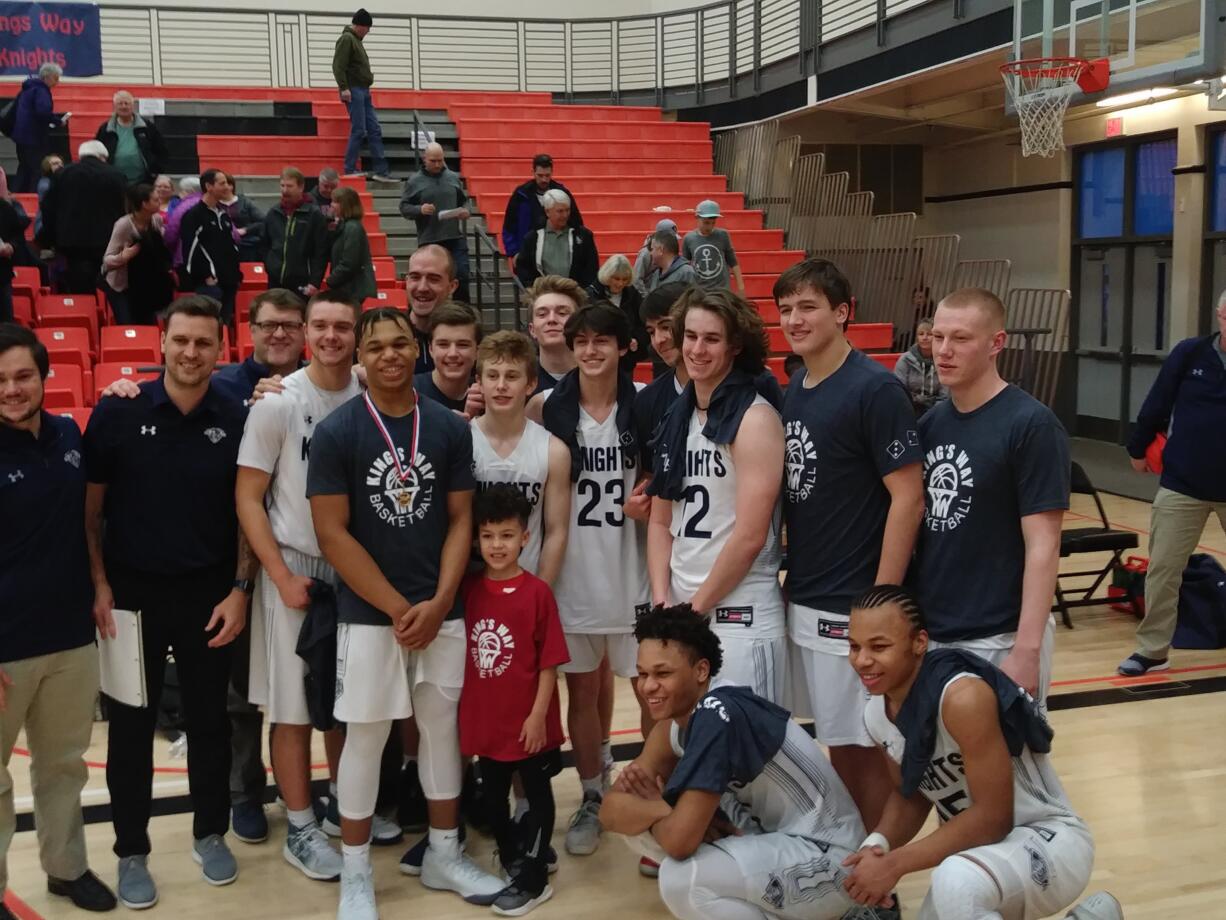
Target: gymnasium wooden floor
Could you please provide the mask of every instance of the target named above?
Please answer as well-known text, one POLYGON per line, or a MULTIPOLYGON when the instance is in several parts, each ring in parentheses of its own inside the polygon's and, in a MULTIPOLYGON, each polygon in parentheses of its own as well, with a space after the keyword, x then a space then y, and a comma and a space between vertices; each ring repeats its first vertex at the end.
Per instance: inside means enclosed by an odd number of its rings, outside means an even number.
MULTIPOLYGON (((1072 800, 1096 834, 1097 858, 1090 889, 1108 888, 1122 901, 1128 920, 1157 920, 1177 916, 1226 917, 1226 861, 1220 853, 1226 822, 1226 732, 1222 731, 1226 683, 1226 650, 1175 653, 1173 670, 1155 678, 1128 681, 1114 676, 1115 665, 1132 650, 1133 618, 1103 606, 1074 611, 1075 630, 1058 629, 1052 721, 1056 731, 1054 759, 1072 800)), ((162 899, 150 914, 189 920, 227 918, 333 918, 338 887, 308 880, 287 865, 279 854, 285 825, 283 812, 269 805, 271 836, 264 844, 250 846, 229 838, 241 866, 238 882, 222 889, 207 886, 190 856, 190 817, 182 813, 153 819, 151 830, 155 850, 150 862, 162 899)), ((668 918, 652 882, 637 875, 635 857, 619 838, 607 836, 595 856, 569 858, 560 844, 567 818, 578 803, 580 789, 570 769, 554 782, 560 822, 554 840, 561 858, 553 900, 532 914, 542 920, 583 917, 668 918)), ((444 920, 484 914, 452 895, 430 892, 396 870, 403 846, 375 850, 375 876, 382 917, 426 916, 444 920)), ((46 893, 33 832, 16 835, 9 854, 10 906, 25 919, 83 917, 71 905, 46 893)), ((1113 525, 1138 531, 1142 556, 1146 553, 1149 505, 1132 500, 1103 495, 1113 525)), ((86 826, 93 867, 108 884, 114 884, 113 836, 109 822, 86 826)), ((158 740, 156 796, 178 796, 186 794, 185 762, 169 758, 166 741, 158 740)), ((105 803, 105 726, 96 726, 85 805, 105 803)), ((628 687, 619 687, 614 743, 638 741, 636 712, 628 687)), ((914 916, 927 888, 923 874, 903 881, 904 915, 914 916)), ((27 770, 20 752, 13 759, 18 814, 30 811, 27 770)), ((1201 547, 1226 559, 1226 537, 1211 517, 1201 547)), ((1075 495, 1067 526, 1095 515, 1091 500, 1075 495)), ((469 850, 489 866, 492 848, 489 841, 474 835, 469 850)))

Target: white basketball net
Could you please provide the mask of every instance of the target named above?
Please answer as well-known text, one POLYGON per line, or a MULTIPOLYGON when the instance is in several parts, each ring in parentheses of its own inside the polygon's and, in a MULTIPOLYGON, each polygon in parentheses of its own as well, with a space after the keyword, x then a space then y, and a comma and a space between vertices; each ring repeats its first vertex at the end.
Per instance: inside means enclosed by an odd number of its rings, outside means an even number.
POLYGON ((1019 117, 1023 156, 1038 156, 1049 157, 1064 149, 1063 129, 1064 117, 1072 97, 1078 90, 1077 80, 1087 65, 1084 61, 1072 59, 1055 59, 1040 61, 1019 61, 1001 70, 1008 95, 1019 117))

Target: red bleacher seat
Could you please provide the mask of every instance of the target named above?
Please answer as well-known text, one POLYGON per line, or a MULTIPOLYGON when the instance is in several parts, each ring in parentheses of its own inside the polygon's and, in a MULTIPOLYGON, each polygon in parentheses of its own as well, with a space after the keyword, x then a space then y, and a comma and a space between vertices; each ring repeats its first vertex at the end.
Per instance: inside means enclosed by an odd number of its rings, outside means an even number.
POLYGON ((248 324, 243 324, 238 326, 237 331, 237 361, 242 362, 253 353, 254 345, 250 325, 248 324))
POLYGON ((409 304, 407 290, 394 288, 386 290, 379 290, 374 297, 367 298, 363 305, 363 310, 367 310, 382 307, 388 307, 402 309, 408 309, 409 304))
POLYGON ((100 362, 131 362, 159 364, 161 360, 160 332, 157 326, 109 326, 101 328, 100 362))
POLYGON ((13 270, 14 274, 12 285, 15 294, 19 293, 27 295, 33 300, 42 292, 41 276, 38 268, 33 266, 14 266, 13 270))
POLYGON ((14 321, 20 325, 31 328, 35 325, 34 304, 33 298, 27 295, 18 293, 14 290, 12 297, 14 321))
POLYGON ((788 380, 784 367, 785 358, 781 356, 768 358, 767 363, 767 367, 775 376, 782 386, 787 386, 788 380))
POLYGON ((44 405, 47 409, 66 408, 85 405, 92 400, 87 401, 85 397, 84 373, 81 367, 75 364, 52 364, 45 382, 44 405))
POLYGON ((85 371, 92 366, 93 349, 86 329, 77 326, 69 327, 42 326, 34 330, 37 337, 47 349, 52 363, 66 363, 75 364, 85 371))
POLYGON ((95 396, 100 397, 102 390, 118 379, 128 379, 138 382, 155 379, 159 376, 159 370, 146 365, 118 362, 112 363, 99 363, 94 369, 94 380, 95 396))
POLYGON ((633 378, 636 383, 650 383, 654 378, 653 370, 651 362, 639 362, 635 364, 633 372, 633 378))
POLYGON ((242 275, 241 289, 260 291, 267 290, 269 285, 266 272, 263 263, 253 262, 246 262, 239 264, 242 275))
POLYGON ((40 294, 36 300, 35 311, 39 325, 62 326, 75 326, 88 329, 92 352, 97 347, 99 323, 96 298, 92 295, 66 295, 40 294))
POLYGON ((846 330, 846 336, 849 342, 856 348, 867 351, 878 351, 893 348, 893 323, 850 323, 846 330))
POLYGON ((889 370, 893 370, 898 361, 901 357, 903 353, 876 353, 868 355, 873 359, 889 370))
POLYGON ((396 269, 394 260, 390 258, 382 258, 374 257, 372 260, 377 286, 381 287, 394 285, 396 281, 396 269))
POLYGON ((82 433, 84 432, 92 411, 91 407, 77 407, 55 409, 54 414, 64 417, 70 418, 75 421, 82 433))

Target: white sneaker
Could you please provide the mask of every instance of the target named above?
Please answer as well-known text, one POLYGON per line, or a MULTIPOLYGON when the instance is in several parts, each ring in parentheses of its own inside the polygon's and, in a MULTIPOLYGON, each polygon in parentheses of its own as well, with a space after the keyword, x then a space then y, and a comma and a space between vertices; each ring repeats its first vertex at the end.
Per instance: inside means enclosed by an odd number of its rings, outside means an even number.
POLYGON ((506 882, 478 867, 476 863, 457 849, 452 856, 444 856, 432 847, 427 847, 423 859, 420 878, 423 885, 431 889, 452 891, 460 895, 466 902, 481 906, 490 906, 506 886, 506 882))
POLYGON ((298 828, 291 825, 283 849, 283 855, 287 862, 299 869, 304 875, 315 880, 334 881, 341 876, 343 865, 342 857, 329 843, 327 837, 317 825, 312 824, 304 828, 298 828))
POLYGON ((1075 920, 1123 920, 1123 911, 1119 902, 1111 893, 1104 891, 1100 891, 1089 896, 1076 905, 1065 917, 1075 920))
POLYGON ((371 867, 368 865, 362 870, 355 872, 342 872, 340 898, 336 920, 378 920, 371 867))
POLYGON ((566 851, 572 855, 591 855, 598 848, 601 834, 603 829, 599 819, 601 800, 599 796, 589 792, 585 794, 582 804, 572 817, 565 839, 566 851))
POLYGON ((372 819, 371 842, 373 846, 388 846, 400 843, 403 839, 403 831, 398 822, 378 814, 375 814, 372 819))

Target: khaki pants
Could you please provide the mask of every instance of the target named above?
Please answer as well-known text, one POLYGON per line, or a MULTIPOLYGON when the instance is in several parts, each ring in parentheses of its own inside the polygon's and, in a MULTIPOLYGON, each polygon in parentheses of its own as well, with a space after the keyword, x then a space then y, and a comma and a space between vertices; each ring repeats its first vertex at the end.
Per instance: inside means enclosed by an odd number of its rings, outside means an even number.
POLYGON ((1209 514, 1214 511, 1226 532, 1226 504, 1204 501, 1164 488, 1159 488, 1152 506, 1150 543, 1149 548, 1150 557, 1145 586, 1146 614, 1137 631, 1138 652, 1148 658, 1163 659, 1167 657, 1176 625, 1178 601, 1183 575, 1190 557, 1201 539, 1209 514))
POLYGON ((73 880, 88 870, 80 796, 89 774, 83 758, 89 746, 99 682, 98 650, 93 643, 76 649, 0 664, 13 683, 6 688, 7 705, 0 713, 0 900, 7 885, 6 855, 16 828, 12 777, 8 768, 19 731, 24 727, 31 757, 29 768, 41 865, 50 877, 73 880))

